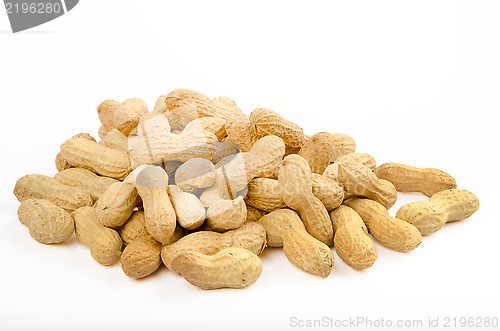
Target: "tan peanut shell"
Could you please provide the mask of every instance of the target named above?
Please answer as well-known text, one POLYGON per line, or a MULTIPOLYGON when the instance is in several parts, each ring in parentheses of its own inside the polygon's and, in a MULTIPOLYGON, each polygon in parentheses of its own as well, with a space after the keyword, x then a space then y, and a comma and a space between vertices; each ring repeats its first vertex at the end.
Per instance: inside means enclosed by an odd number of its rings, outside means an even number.
POLYGON ((388 209, 393 206, 397 199, 397 191, 392 183, 379 178, 366 166, 360 163, 339 162, 338 175, 339 180, 344 186, 347 192, 357 196, 369 198, 380 203, 388 209))
POLYGON ((396 217, 405 221, 413 225, 418 228, 422 235, 428 235, 441 229, 445 223, 457 221, 465 219, 469 217, 479 209, 479 202, 476 196, 469 191, 461 189, 451 189, 437 192, 427 201, 420 201, 408 203, 400 208, 397 212, 396 217))
POLYGON ((223 109, 227 112, 231 114, 242 114, 241 110, 234 100, 228 97, 224 96, 220 96, 212 99, 212 103, 219 108, 223 109))
POLYGON ((115 128, 113 119, 115 110, 120 106, 120 103, 116 101, 111 99, 107 99, 102 102, 98 105, 97 110, 98 116, 101 123, 106 130, 109 131, 115 128))
POLYGON ((449 189, 454 189, 457 187, 455 179, 447 173, 441 170, 433 168, 420 168, 393 162, 385 163, 376 168, 375 173, 379 178, 389 181, 394 185, 397 191, 404 192, 420 192, 430 197, 438 192, 449 189))
POLYGON ((261 210, 269 212, 279 209, 285 208, 286 206, 282 199, 281 194, 280 188, 277 180, 273 179, 265 178, 254 178, 248 185, 248 190, 247 194, 245 198, 245 203, 248 205, 261 210))
POLYGON ((233 154, 237 152, 236 144, 229 141, 223 141, 219 142, 214 134, 207 131, 200 130, 199 125, 189 123, 181 134, 176 134, 162 131, 152 133, 145 137, 139 136, 129 136, 129 154, 134 166, 145 164, 161 163, 167 161, 180 161, 185 162, 193 158, 202 158, 207 159, 213 162, 217 162, 226 156, 233 154))
POLYGON ((180 116, 168 110, 165 101, 168 95, 169 94, 164 94, 157 98, 154 108, 154 112, 160 112, 166 116, 169 123, 170 129, 171 132, 176 131, 182 131, 185 127, 191 120, 180 116))
POLYGON ((75 187, 66 185, 53 178, 47 176, 35 174, 22 176, 16 183, 14 189, 14 194, 20 202, 22 202, 28 199, 45 199, 51 202, 55 205, 69 212, 71 212, 81 207, 92 205, 92 199, 89 194, 75 187))
POLYGON ((112 178, 99 176, 93 172, 82 168, 69 168, 58 173, 53 177, 57 180, 66 185, 76 187, 85 192, 88 193, 94 202, 98 200, 107 189, 113 184, 117 182, 117 180, 112 178))
POLYGON ((71 213, 75 223, 75 231, 78 241, 90 248, 92 257, 99 263, 105 265, 111 265, 121 256, 122 241, 117 231, 103 226, 98 223, 95 213, 95 209, 92 207, 82 207, 71 213))
POLYGON ((80 138, 70 138, 61 145, 61 152, 63 157, 72 165, 76 167, 80 167, 97 173, 103 176, 114 178, 121 180, 127 176, 131 167, 129 157, 125 152, 105 147, 95 142, 80 138))
POLYGON ((145 167, 140 171, 135 179, 135 184, 138 193, 142 199, 145 215, 146 226, 149 232, 154 239, 164 244, 168 242, 173 234, 176 226, 176 215, 168 194, 168 176, 164 170, 160 167, 150 165, 145 167))
POLYGON ((136 279, 145 277, 156 271, 161 264, 160 254, 162 249, 162 245, 151 237, 142 237, 134 240, 128 244, 121 255, 121 268, 128 277, 136 279))
POLYGON ((219 195, 225 197, 225 196, 234 197, 241 191, 246 188, 247 184, 255 177, 264 177, 271 176, 278 169, 281 164, 284 153, 285 147, 282 139, 276 136, 267 136, 259 139, 249 152, 240 153, 222 160, 222 165, 217 165, 216 184, 219 190, 219 195))
POLYGON ((245 222, 247 214, 246 205, 242 197, 240 196, 233 200, 226 200, 222 199, 217 202, 208 208, 206 215, 207 216, 206 223, 207 229, 215 231, 224 231, 238 228, 245 222))
POLYGON ((218 193, 217 187, 216 186, 212 186, 204 190, 200 197, 200 200, 206 209, 210 207, 222 199, 218 193))
POLYGON ((113 114, 113 120, 114 128, 127 135, 132 132, 132 130, 136 128, 138 124, 140 117, 147 113, 148 109, 146 103, 142 100, 138 98, 132 98, 124 100, 114 111, 113 114))
POLYGON ((283 251, 290 262, 297 267, 309 273, 322 277, 327 277, 330 273, 332 269, 334 261, 333 253, 327 245, 311 236, 306 230, 302 221, 299 217, 297 213, 289 209, 280 209, 272 212, 262 217, 257 223, 263 226, 266 231, 268 246, 273 247, 283 247, 283 251))
POLYGON ((327 166, 338 158, 348 153, 354 152, 356 146, 353 139, 346 135, 338 134, 334 134, 326 132, 319 132, 312 136, 301 148, 298 154, 306 159, 310 166, 313 173, 319 174, 323 174, 327 166))
POLYGON ((123 224, 119 230, 120 235, 124 244, 127 245, 133 241, 138 238, 151 236, 147 230, 145 223, 145 217, 143 211, 134 211, 127 221, 123 224))
POLYGON ((247 217, 245 223, 250 222, 256 222, 265 215, 267 214, 265 211, 255 208, 249 205, 246 206, 247 210, 247 217))
POLYGON ((209 160, 200 158, 194 158, 189 160, 177 168, 175 175, 175 182, 178 187, 185 192, 193 193, 198 189, 213 186, 215 179, 214 165, 209 160))
POLYGON ((361 217, 350 207, 343 205, 332 211, 330 213, 334 230, 334 248, 341 259, 348 265, 357 270, 362 270, 371 267, 375 262, 378 256, 374 243, 368 235, 368 231, 361 217))
POLYGON ((192 251, 183 253, 175 258, 172 262, 172 270, 178 273, 187 280, 191 284, 206 290, 224 288, 243 288, 252 284, 258 279, 262 272, 262 264, 258 256, 247 250, 236 247, 231 247, 222 250, 213 255, 205 255, 201 253, 192 251))
POLYGON ((212 231, 202 231, 194 232, 181 238, 176 243, 165 245, 162 251, 161 257, 163 262, 167 268, 171 269, 171 263, 176 257, 184 252, 193 251, 208 255, 212 255, 225 248, 232 247, 237 247, 246 249, 258 255, 262 252, 266 244, 266 233, 264 229, 261 225, 252 222, 244 225, 237 229, 228 231, 224 233, 220 233, 212 231))
POLYGON ((107 227, 116 227, 120 226, 126 222, 132 214, 136 204, 138 194, 134 185, 126 182, 118 182, 111 185, 102 195, 97 202, 95 207, 96 211, 96 216, 100 224, 107 227))
POLYGON ((112 129, 103 137, 99 143, 99 144, 104 146, 105 147, 125 152, 128 152, 128 136, 116 129, 112 129))
POLYGON ((225 120, 233 111, 229 109, 220 107, 209 98, 203 94, 194 90, 184 89, 176 89, 167 95, 164 101, 166 105, 166 110, 170 111, 184 118, 191 120, 207 116, 224 118, 225 120))
POLYGON ((180 189, 173 185, 169 185, 169 190, 172 204, 174 208, 177 217, 177 221, 182 227, 186 229, 191 230, 195 229, 201 226, 205 220, 206 216, 205 208, 199 199, 193 194, 181 191, 180 189))
POLYGON ((104 139, 106 135, 107 135, 109 131, 106 127, 102 125, 102 126, 99 127, 98 132, 98 136, 100 139, 104 139))
POLYGON ((312 176, 312 191, 315 196, 324 204, 327 210, 331 210, 336 208, 341 205, 344 199, 344 190, 342 186, 336 181, 330 179, 324 176, 313 173, 312 176))
POLYGON ((294 148, 302 147, 307 142, 302 128, 296 124, 286 120, 277 113, 271 110, 264 108, 255 108, 250 115, 250 122, 253 127, 258 138, 261 138, 270 135, 274 135, 282 138, 286 146, 294 148))
POLYGON ((370 155, 366 153, 359 153, 353 152, 340 157, 333 163, 326 167, 325 171, 323 172, 323 176, 327 177, 334 180, 338 181, 338 167, 341 162, 349 162, 360 163, 366 166, 371 170, 375 170, 376 166, 376 162, 374 158, 370 155))
POLYGON ((190 122, 190 125, 199 126, 200 130, 202 130, 214 134, 218 140, 222 140, 227 135, 225 127, 226 120, 222 118, 218 117, 201 117, 190 122))
POLYGON ((333 244, 333 230, 330 218, 327 209, 319 199, 312 194, 312 175, 311 170, 306 160, 302 157, 296 154, 292 154, 284 158, 283 163, 279 173, 278 180, 283 200, 287 206, 297 211, 304 224, 307 231, 315 238, 329 246, 333 244))
MULTIPOLYGON (((66 161, 63 157, 60 151, 56 156, 55 161, 55 165, 57 170, 60 171, 73 167, 73 166, 66 161)), ((87 139, 91 141, 96 142, 96 141, 90 134, 86 133, 81 133, 71 137, 74 138, 80 138, 87 139)))
POLYGON ((139 121, 137 125, 137 134, 141 136, 146 137, 151 134, 158 132, 171 132, 170 124, 166 115, 162 112, 158 110, 153 110, 153 111, 146 113, 140 117, 139 121))
POLYGON ((358 198, 353 198, 343 202, 348 206, 355 210, 361 217, 366 225, 371 235, 382 245, 390 249, 401 252, 408 252, 418 247, 422 241, 422 236, 416 227, 400 219, 389 216, 387 209, 381 204, 373 200, 358 198))
POLYGON ((69 238, 74 231, 74 222, 70 214, 47 200, 41 199, 29 199, 22 202, 18 209, 18 215, 20 222, 29 228, 29 232, 32 238, 44 244, 51 244, 60 243, 69 238))
POLYGON ((235 142, 240 147, 241 151, 246 152, 250 151, 253 146, 258 140, 258 138, 253 125, 251 124, 248 116, 244 114, 233 114, 227 118, 225 125, 228 140, 235 142))

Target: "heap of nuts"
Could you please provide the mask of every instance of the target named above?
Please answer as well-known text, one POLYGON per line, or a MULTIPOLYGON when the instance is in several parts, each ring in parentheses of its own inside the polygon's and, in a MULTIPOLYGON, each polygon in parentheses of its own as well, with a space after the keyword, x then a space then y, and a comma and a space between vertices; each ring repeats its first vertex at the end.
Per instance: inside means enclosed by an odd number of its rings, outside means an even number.
POLYGON ((44 244, 61 243, 75 233, 78 241, 89 247, 92 257, 105 266, 120 260, 124 273, 131 278, 143 278, 155 272, 162 264, 201 289, 242 288, 255 283, 263 270, 258 255, 267 247, 281 247, 289 261, 298 268, 321 277, 328 277, 334 262, 332 246, 343 261, 356 270, 370 268, 378 258, 373 239, 388 248, 400 252, 408 252, 420 246, 423 236, 439 231, 445 223, 466 219, 479 209, 478 199, 469 191, 456 188, 456 180, 446 172, 432 168, 419 168, 392 162, 377 166, 372 155, 355 152, 356 144, 352 138, 344 134, 320 132, 311 136, 305 135, 302 128, 269 109, 256 108, 249 116, 243 113, 232 99, 225 97, 210 98, 196 91, 178 89, 159 97, 153 110, 149 111, 144 101, 136 98, 123 101, 104 100, 97 108, 100 121, 99 142, 86 133, 76 135, 63 142, 55 161, 58 172, 54 177, 33 174, 24 176, 17 181, 13 192, 21 203, 18 212, 19 219, 28 229, 34 239, 44 244), (409 203, 401 207, 394 218, 387 211, 397 200, 397 192, 420 192, 428 196, 429 200, 409 203))

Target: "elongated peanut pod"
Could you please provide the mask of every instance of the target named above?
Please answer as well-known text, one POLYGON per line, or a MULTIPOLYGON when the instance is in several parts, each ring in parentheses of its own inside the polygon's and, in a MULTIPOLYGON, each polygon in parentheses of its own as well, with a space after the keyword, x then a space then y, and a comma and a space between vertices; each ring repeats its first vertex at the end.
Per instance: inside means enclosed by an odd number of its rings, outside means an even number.
POLYGON ((401 252, 408 252, 418 247, 422 241, 422 236, 416 227, 400 219, 391 217, 385 207, 381 204, 375 201, 368 199, 354 198, 346 201, 345 204, 355 210, 361 217, 368 228, 370 233, 380 244, 390 249, 401 252))
POLYGON ((262 217, 257 223, 263 226, 267 233, 268 243, 269 247, 282 247, 287 259, 298 268, 314 275, 322 277, 327 277, 331 272, 334 261, 333 253, 328 246, 311 236, 306 230, 302 222, 297 213, 289 209, 280 209, 272 212, 262 217))
POLYGON ((479 209, 479 202, 476 196, 469 191, 460 189, 451 189, 439 192, 435 194, 427 201, 420 201, 408 203, 400 208, 396 213, 396 217, 405 221, 417 227, 420 231, 422 235, 427 235, 435 232, 441 229, 445 223, 462 220, 469 217, 479 209))
POLYGON ((97 202, 95 208, 98 221, 102 225, 108 227, 117 227, 123 225, 132 214, 136 205, 137 195, 137 191, 134 185, 124 182, 118 182, 111 185, 102 195, 97 202))
POLYGON ((453 189, 457 187, 455 179, 447 173, 441 170, 433 168, 419 168, 403 164, 392 162, 381 164, 375 171, 375 174, 381 179, 390 181, 399 192, 420 192, 430 197, 436 193, 448 189, 453 189))
POLYGON ((142 237, 136 239, 127 245, 121 256, 121 267, 125 274, 130 277, 136 279, 145 277, 156 271, 161 264, 161 260, 160 256, 162 245, 151 237, 142 237))
POLYGON ((375 262, 378 256, 377 252, 372 240, 368 235, 367 229, 361 217, 350 207, 343 205, 332 211, 330 213, 334 230, 334 246, 337 253, 344 262, 356 270, 362 270, 371 267, 375 262))
POLYGON ((192 251, 183 253, 176 257, 172 262, 172 270, 178 273, 190 283, 201 288, 206 290, 223 288, 243 288, 252 284, 258 279, 262 272, 262 264, 258 256, 251 252, 245 249, 235 247, 231 247, 222 250, 214 255, 205 255, 201 253, 192 251))
POLYGON ((297 154, 293 154, 288 156, 283 160, 283 164, 279 173, 278 180, 280 186, 282 198, 286 205, 298 212, 304 224, 307 231, 315 238, 329 246, 333 244, 333 230, 330 218, 326 209, 322 202, 312 194, 312 175, 311 170, 306 160, 297 154))
POLYGON ((54 176, 55 179, 66 185, 75 187, 89 194, 93 200, 93 201, 97 201, 108 188, 113 184, 117 182, 117 180, 112 178, 99 176, 93 172, 82 168, 70 168, 60 172, 54 176))

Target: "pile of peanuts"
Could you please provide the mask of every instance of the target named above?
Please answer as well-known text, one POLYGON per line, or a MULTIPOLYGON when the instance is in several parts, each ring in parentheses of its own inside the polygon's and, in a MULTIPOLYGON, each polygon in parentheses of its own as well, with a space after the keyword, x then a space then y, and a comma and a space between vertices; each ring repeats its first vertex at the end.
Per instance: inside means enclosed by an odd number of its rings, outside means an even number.
POLYGON ((439 231, 445 223, 466 219, 479 209, 478 199, 469 191, 457 188, 455 179, 446 172, 432 168, 419 168, 392 162, 377 166, 371 154, 357 153, 355 141, 345 134, 321 132, 308 137, 302 128, 269 109, 256 108, 248 117, 231 98, 224 97, 210 98, 196 91, 178 89, 159 97, 152 112, 141 99, 133 98, 121 102, 106 99, 97 108, 100 121, 99 142, 84 132, 64 141, 55 160, 58 172, 54 177, 32 174, 19 178, 13 192, 21 203, 17 214, 33 238, 43 244, 61 243, 75 233, 79 242, 89 247, 92 256, 99 264, 110 265, 119 260, 124 273, 134 279, 143 278, 155 272, 161 264, 202 289, 243 288, 255 282, 263 271, 259 254, 267 247, 282 247, 287 259, 296 267, 317 276, 326 277, 331 273, 334 261, 332 246, 343 261, 356 270, 370 268, 378 258, 373 239, 385 247, 400 252, 408 252, 420 246, 423 236, 439 231), (392 218, 387 211, 397 200, 397 192, 422 192, 431 199, 405 204, 392 218))

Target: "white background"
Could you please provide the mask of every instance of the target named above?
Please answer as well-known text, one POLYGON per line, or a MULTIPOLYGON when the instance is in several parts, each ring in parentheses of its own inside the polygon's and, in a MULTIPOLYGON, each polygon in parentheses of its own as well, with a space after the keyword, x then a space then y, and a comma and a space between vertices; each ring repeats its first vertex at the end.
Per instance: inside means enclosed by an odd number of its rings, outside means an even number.
MULTIPOLYGON (((425 330, 429 318, 462 317, 500 317, 498 258, 499 219, 498 114, 500 107, 500 1, 319 1, 253 2, 219 1, 163 1, 85 0, 61 18, 22 33, 11 34, 6 14, 0 13, 0 108, 3 127, 1 144, 0 289, 0 330, 128 330, 154 327, 164 330, 196 329, 217 330, 296 329, 290 319, 343 319, 366 317, 375 320, 421 319, 425 330), (262 255, 264 272, 255 284, 243 290, 202 291, 163 267, 153 276, 137 281, 125 277, 118 263, 108 268, 93 261, 87 248, 72 239, 61 245, 45 246, 31 239, 26 228, 16 219, 18 203, 12 192, 16 179, 28 173, 55 175, 54 157, 64 139, 84 131, 96 136, 99 123, 95 109, 102 100, 141 97, 152 108, 157 97, 181 86, 198 90, 212 97, 223 95, 232 97, 246 113, 259 106, 270 108, 302 126, 309 135, 319 131, 344 132, 357 139, 358 151, 372 154, 379 164, 391 161, 442 169, 454 175, 460 188, 469 189, 479 197, 482 208, 470 219, 445 226, 441 231, 425 238, 419 249, 405 255, 377 246, 379 258, 373 267, 360 273, 348 267, 337 257, 331 276, 323 280, 291 266, 280 249, 267 249, 262 255)), ((390 211, 393 216, 400 205, 425 198, 419 194, 405 194, 390 211)))

